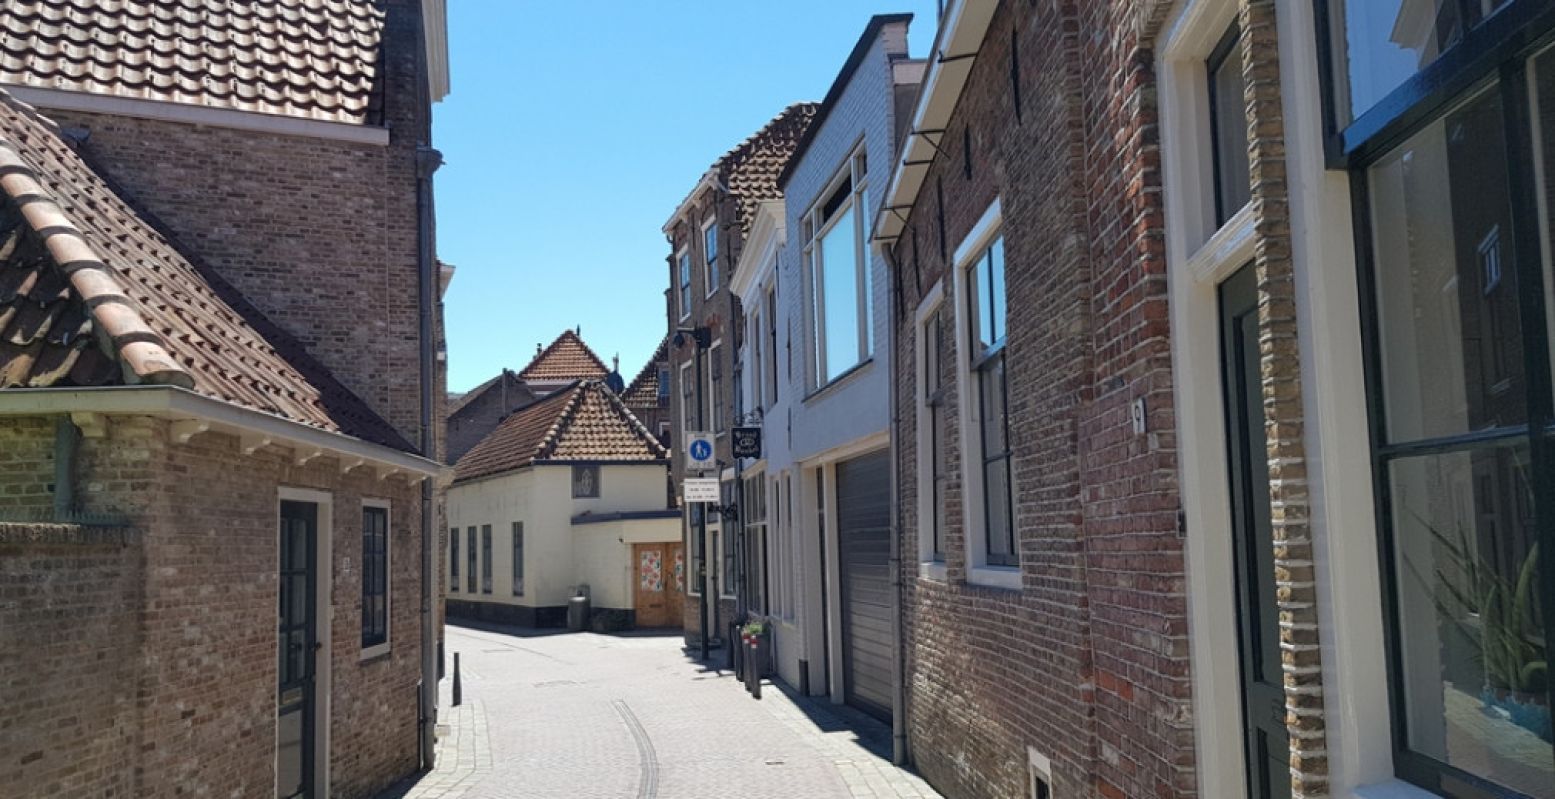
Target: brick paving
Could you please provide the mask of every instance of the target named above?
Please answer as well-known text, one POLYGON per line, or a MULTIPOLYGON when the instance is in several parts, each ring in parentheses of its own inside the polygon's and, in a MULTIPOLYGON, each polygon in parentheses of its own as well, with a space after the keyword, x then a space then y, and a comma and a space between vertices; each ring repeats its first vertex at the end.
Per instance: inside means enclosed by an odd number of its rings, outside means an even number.
POLYGON ((406 799, 493 799, 543 797, 577 799, 697 799, 715 796, 733 799, 932 798, 940 796, 916 775, 891 765, 889 727, 856 712, 766 685, 760 702, 749 697, 730 672, 707 668, 682 652, 680 636, 571 634, 490 627, 448 626, 447 651, 461 653, 463 705, 451 707, 451 679, 444 679, 438 769, 389 795, 406 799))

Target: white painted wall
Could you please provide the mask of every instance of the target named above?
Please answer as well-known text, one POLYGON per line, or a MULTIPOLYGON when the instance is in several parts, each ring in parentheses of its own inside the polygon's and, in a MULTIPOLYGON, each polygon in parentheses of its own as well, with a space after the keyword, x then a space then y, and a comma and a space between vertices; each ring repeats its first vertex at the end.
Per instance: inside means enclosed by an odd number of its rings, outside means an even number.
MULTIPOLYGON (((564 606, 578 583, 587 581, 580 570, 584 559, 609 561, 607 571, 630 560, 630 546, 611 537, 615 554, 607 547, 582 546, 583 532, 600 525, 572 525, 572 518, 577 514, 664 510, 667 467, 661 464, 601 466, 599 498, 575 499, 571 496, 571 465, 532 466, 487 479, 456 485, 449 489, 447 505, 450 530, 457 529, 460 536, 458 591, 450 591, 447 596, 456 600, 544 607, 564 606), (468 593, 468 528, 475 526, 479 548, 480 527, 489 524, 493 530, 493 593, 468 593), (525 552, 524 596, 512 595, 512 522, 524 522, 525 552)), ((678 541, 679 522, 671 518, 661 538, 636 540, 678 541)), ((645 524, 659 520, 633 520, 633 536, 639 535, 637 526, 656 532, 663 525, 645 524)), ((596 599, 596 607, 631 607, 629 595, 625 605, 607 605, 596 599)))
MULTIPOLYGON (((628 609, 633 607, 637 563, 632 560, 632 545, 636 543, 675 542, 680 539, 681 521, 679 516, 664 518, 621 520, 607 522, 575 525, 572 529, 576 555, 575 573, 578 581, 589 584, 592 607, 628 609)), ((666 581, 672 581, 671 562, 664 563, 666 581)))

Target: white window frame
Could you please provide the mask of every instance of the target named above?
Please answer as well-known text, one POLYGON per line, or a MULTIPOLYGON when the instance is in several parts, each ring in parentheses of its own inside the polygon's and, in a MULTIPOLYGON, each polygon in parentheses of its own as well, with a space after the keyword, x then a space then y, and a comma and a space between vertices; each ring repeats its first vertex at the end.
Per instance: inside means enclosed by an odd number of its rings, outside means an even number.
POLYGON ((870 360, 874 354, 874 319, 872 251, 868 241, 869 231, 867 164, 864 145, 860 143, 850 152, 845 165, 841 167, 802 216, 801 235, 804 239, 801 263, 805 293, 804 315, 807 322, 806 385, 813 393, 845 377, 870 360), (821 242, 847 210, 852 210, 855 240, 855 289, 858 306, 855 311, 859 347, 857 359, 833 376, 828 376, 829 366, 826 355, 826 341, 824 276, 826 267, 822 255, 821 242), (824 203, 849 179, 851 185, 848 199, 838 206, 830 218, 823 220, 824 203))
POLYGON ((779 374, 777 368, 777 319, 778 315, 776 285, 774 281, 766 285, 763 291, 764 310, 766 327, 761 333, 764 337, 768 355, 767 370, 760 378, 765 382, 764 395, 768 400, 768 404, 762 411, 777 404, 779 393, 779 374))
MULTIPOLYGON (((937 282, 930 290, 915 312, 914 359, 915 366, 916 454, 918 534, 917 548, 920 577, 942 581, 947 579, 946 562, 934 558, 933 534, 934 514, 933 457, 931 449, 934 445, 932 427, 929 422, 929 408, 924 388, 927 384, 927 347, 923 337, 927 321, 943 307, 944 292, 943 283, 937 282)), ((951 421, 947 413, 945 423, 951 421)))
POLYGON ((765 360, 762 333, 764 329, 764 316, 762 310, 756 309, 748 318, 748 330, 746 339, 749 344, 753 368, 745 372, 743 381, 747 387, 748 407, 754 410, 765 410, 764 388, 765 360))
MULTIPOLYGON (((959 298, 955 306, 956 371, 962 484, 963 538, 969 583, 1011 590, 1022 589, 1022 566, 989 565, 987 553, 987 525, 984 517, 985 491, 980 448, 981 403, 974 399, 980 389, 972 369, 970 354, 972 346, 970 326, 964 321, 969 318, 968 272, 977 265, 988 247, 1002 232, 1002 202, 996 198, 954 251, 952 296, 959 298)), ((1018 476, 1011 461, 1011 503, 1018 494, 1015 483, 1018 476)), ((1012 507, 1012 519, 1017 515, 1012 507)))
MULTIPOLYGON (((1330 792, 1335 799, 1430 799, 1433 795, 1394 777, 1389 683, 1382 647, 1385 639, 1370 452, 1354 444, 1369 437, 1363 367, 1349 175, 1325 168, 1323 132, 1314 125, 1286 124, 1285 136, 1303 399, 1314 563, 1316 573, 1330 792)), ((1246 799, 1229 497, 1218 324, 1218 283, 1255 256, 1252 213, 1247 206, 1215 229, 1213 167, 1209 160, 1207 58, 1237 15, 1238 0, 1180 0, 1157 39, 1167 257, 1179 472, 1186 534, 1191 669, 1200 789, 1207 796, 1246 799)), ((1282 5, 1278 29, 1282 99, 1286 121, 1317 118, 1322 114, 1314 3, 1282 5)))
POLYGON ((699 432, 694 425, 698 422, 692 417, 696 395, 694 380, 697 378, 691 373, 694 367, 694 362, 689 360, 679 366, 679 399, 681 428, 683 435, 690 432, 699 432), (685 388, 688 384, 693 390, 689 398, 686 394, 685 388))
POLYGON ((719 278, 716 261, 719 254, 718 249, 716 223, 716 215, 709 217, 701 226, 701 243, 704 266, 704 285, 705 293, 704 298, 710 298, 719 290, 719 278), (710 238, 715 243, 710 255, 707 245, 710 238))
MULTIPOLYGON (((364 498, 361 502, 362 509, 375 508, 384 510, 386 524, 384 561, 385 575, 385 639, 383 643, 361 649, 359 660, 364 661, 378 657, 391 651, 393 636, 392 614, 393 610, 393 520, 392 505, 389 500, 378 498, 364 498)), ((365 576, 365 561, 363 572, 365 576)))
POLYGON ((679 318, 684 321, 690 317, 692 301, 691 288, 694 282, 694 265, 691 260, 689 246, 683 246, 676 253, 676 275, 677 289, 676 300, 679 312, 679 318))

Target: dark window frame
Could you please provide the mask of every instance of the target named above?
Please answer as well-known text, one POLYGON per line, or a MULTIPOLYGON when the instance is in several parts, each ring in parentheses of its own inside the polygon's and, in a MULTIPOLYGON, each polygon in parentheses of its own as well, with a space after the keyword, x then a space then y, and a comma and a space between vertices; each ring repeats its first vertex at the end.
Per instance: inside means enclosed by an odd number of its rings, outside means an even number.
POLYGON ((466 580, 467 592, 472 595, 478 592, 478 579, 477 570, 478 566, 477 535, 477 527, 472 525, 467 527, 466 541, 467 545, 466 561, 468 572, 466 580))
POLYGON ((524 596, 525 583, 524 574, 525 561, 524 556, 524 522, 520 521, 512 522, 510 547, 512 551, 512 583, 511 592, 513 596, 524 596))
POLYGON ((600 498, 601 492, 602 468, 596 464, 579 464, 573 466, 571 472, 572 498, 600 498), (586 473, 592 473, 592 492, 580 492, 580 477, 586 473))
POLYGON ((481 526, 481 593, 488 595, 493 593, 493 571, 492 564, 493 548, 492 525, 486 524, 481 526))
POLYGON ((362 506, 362 543, 361 594, 362 614, 361 647, 366 649, 388 643, 389 603, 389 509, 387 505, 373 504, 362 506))
MULTIPOLYGON (((1530 119, 1528 63, 1555 40, 1555 4, 1514 0, 1463 33, 1434 60, 1341 129, 1338 124, 1339 68, 1335 53, 1344 22, 1329 13, 1339 7, 1330 0, 1314 0, 1327 167, 1348 172, 1350 179, 1375 512, 1380 569, 1394 769, 1400 778, 1431 791, 1451 796, 1511 799, 1521 794, 1409 748, 1394 523, 1389 469, 1394 462, 1410 457, 1453 454, 1525 443, 1529 446, 1541 571, 1540 597, 1547 641, 1555 641, 1555 582, 1548 567, 1555 552, 1555 509, 1539 506, 1555 495, 1555 392, 1550 373, 1550 332, 1547 326, 1536 200, 1537 178, 1519 165, 1532 164, 1533 137, 1530 119), (1501 244, 1510 244, 1512 259, 1500 250, 1499 269, 1514 271, 1518 281, 1528 418, 1527 423, 1407 441, 1387 440, 1382 330, 1375 309, 1379 294, 1368 169, 1481 90, 1499 92, 1504 112, 1512 231, 1499 231, 1501 244)), ((1548 685, 1546 701, 1555 707, 1555 683, 1548 685)))
POLYGON ((451 593, 460 593, 460 543, 461 529, 455 526, 450 528, 450 551, 449 555, 450 571, 449 588, 451 593))

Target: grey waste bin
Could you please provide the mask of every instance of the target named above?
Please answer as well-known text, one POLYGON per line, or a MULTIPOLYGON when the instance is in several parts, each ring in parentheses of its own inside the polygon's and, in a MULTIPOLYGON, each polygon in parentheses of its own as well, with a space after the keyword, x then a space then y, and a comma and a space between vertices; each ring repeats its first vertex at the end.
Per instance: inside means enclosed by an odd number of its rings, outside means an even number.
POLYGON ((569 631, 582 631, 587 628, 590 611, 590 601, 588 596, 580 594, 569 598, 567 617, 567 627, 569 631))

